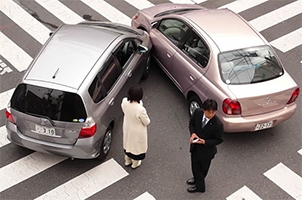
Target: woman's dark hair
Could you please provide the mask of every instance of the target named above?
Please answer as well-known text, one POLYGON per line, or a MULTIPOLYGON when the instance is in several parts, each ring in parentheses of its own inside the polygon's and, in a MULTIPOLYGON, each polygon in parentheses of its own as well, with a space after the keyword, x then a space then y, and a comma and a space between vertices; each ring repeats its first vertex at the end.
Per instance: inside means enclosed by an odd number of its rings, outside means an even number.
POLYGON ((128 91, 128 100, 131 102, 135 101, 139 103, 143 96, 143 90, 140 86, 136 85, 132 86, 128 91))
POLYGON ((203 110, 212 110, 217 111, 217 102, 213 99, 208 99, 206 100, 205 100, 202 106, 203 108, 203 110))

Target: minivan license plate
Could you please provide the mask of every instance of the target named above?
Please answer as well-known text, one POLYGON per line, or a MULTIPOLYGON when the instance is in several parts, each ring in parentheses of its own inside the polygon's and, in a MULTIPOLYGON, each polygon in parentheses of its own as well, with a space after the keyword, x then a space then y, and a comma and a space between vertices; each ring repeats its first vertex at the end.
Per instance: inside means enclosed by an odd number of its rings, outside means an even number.
POLYGON ((41 134, 52 136, 56 136, 55 129, 53 128, 48 128, 43 126, 37 125, 35 125, 35 132, 41 134))
POLYGON ((273 121, 271 121, 263 123, 257 124, 256 123, 255 130, 259 130, 266 129, 272 127, 273 123, 273 121))

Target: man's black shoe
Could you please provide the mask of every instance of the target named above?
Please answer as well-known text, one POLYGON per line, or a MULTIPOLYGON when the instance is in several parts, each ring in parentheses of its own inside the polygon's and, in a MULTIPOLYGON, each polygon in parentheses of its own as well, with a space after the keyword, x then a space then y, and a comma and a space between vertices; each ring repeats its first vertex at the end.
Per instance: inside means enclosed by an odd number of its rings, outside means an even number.
POLYGON ((187 182, 188 185, 195 185, 195 181, 194 178, 190 178, 192 179, 188 179, 187 182))
POLYGON ((190 193, 200 192, 203 193, 206 191, 204 190, 200 190, 195 187, 190 187, 186 190, 190 193))

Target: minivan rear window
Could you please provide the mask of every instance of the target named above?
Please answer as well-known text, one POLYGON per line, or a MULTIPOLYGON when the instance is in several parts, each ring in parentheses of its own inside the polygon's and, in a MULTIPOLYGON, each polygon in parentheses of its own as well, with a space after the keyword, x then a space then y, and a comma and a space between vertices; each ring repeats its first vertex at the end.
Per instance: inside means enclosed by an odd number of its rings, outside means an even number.
POLYGON ((19 84, 14 93, 11 100, 11 108, 23 113, 28 114, 34 116, 44 116, 53 120, 63 121, 68 122, 83 122, 87 119, 87 114, 81 97, 77 94, 54 89, 31 85, 22 83, 23 84, 19 84))

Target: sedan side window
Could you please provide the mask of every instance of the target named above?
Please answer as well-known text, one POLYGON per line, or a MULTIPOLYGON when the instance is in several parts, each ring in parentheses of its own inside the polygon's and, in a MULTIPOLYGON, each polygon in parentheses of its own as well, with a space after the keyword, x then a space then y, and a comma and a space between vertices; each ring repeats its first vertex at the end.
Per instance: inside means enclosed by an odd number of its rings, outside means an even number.
POLYGON ((163 19, 158 27, 158 30, 164 35, 172 42, 176 45, 178 44, 182 37, 188 29, 188 26, 184 23, 178 20, 174 19, 163 19))
POLYGON ((122 69, 115 57, 112 57, 114 58, 108 60, 105 64, 101 71, 100 71, 94 79, 88 90, 89 93, 94 102, 96 103, 100 101, 105 97, 119 77, 122 71, 122 69))
POLYGON ((182 46, 182 51, 186 54, 195 62, 203 68, 208 64, 209 57, 210 53, 209 49, 203 40, 194 32, 192 32, 192 33, 185 42, 183 48, 182 46))

